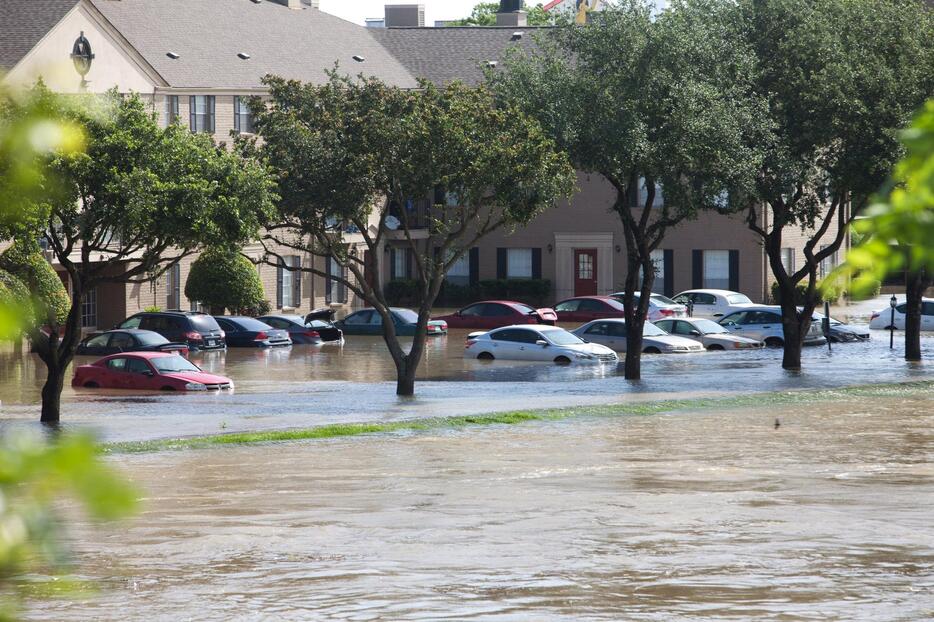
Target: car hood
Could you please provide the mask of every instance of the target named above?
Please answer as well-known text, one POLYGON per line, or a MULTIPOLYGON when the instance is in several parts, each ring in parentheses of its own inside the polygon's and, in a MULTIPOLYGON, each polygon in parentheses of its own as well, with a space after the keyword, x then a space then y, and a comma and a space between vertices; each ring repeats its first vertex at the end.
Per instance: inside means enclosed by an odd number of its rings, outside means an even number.
POLYGON ((869 335, 869 330, 865 328, 844 324, 840 324, 838 325, 830 325, 830 332, 835 332, 858 335, 869 335))
POLYGON ((709 334, 703 335, 704 339, 728 343, 759 343, 759 340, 732 334, 712 333, 714 334, 709 334))
POLYGON ((179 372, 177 373, 163 373, 162 376, 176 379, 191 383, 214 384, 232 384, 232 380, 228 378, 211 374, 204 372, 179 372))
POLYGON ((577 352, 581 352, 594 355, 599 355, 616 354, 611 348, 600 344, 590 343, 584 343, 571 346, 558 346, 572 349, 577 352))
POLYGON ((644 343, 650 343, 654 342, 657 345, 661 345, 683 347, 695 348, 699 345, 696 341, 682 337, 673 335, 667 335, 663 336, 649 336, 643 337, 644 343))

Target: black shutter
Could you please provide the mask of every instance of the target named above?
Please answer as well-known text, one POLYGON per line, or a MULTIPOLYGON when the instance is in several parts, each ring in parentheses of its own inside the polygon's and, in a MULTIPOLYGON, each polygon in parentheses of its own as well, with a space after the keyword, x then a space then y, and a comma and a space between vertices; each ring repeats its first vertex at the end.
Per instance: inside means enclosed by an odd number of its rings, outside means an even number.
POLYGON ((733 291, 739 291, 739 250, 729 250, 729 289, 733 291))
POLYGON ((334 282, 332 280, 332 260, 330 256, 325 259, 326 286, 325 295, 326 303, 329 304, 333 302, 332 290, 334 282))
POLYGON ((532 248, 532 279, 542 279, 542 248, 532 248))
MULTIPOLYGON (((293 287, 293 308, 301 308, 302 286, 302 272, 297 271, 292 273, 293 287)), ((293 263, 294 267, 301 268, 302 264, 301 256, 295 256, 293 259, 293 263)))
POLYGON ((405 254, 405 270, 406 272, 404 276, 405 279, 412 279, 414 270, 413 269, 413 255, 412 250, 408 248, 403 250, 405 254))
POLYGON ((206 125, 206 129, 208 132, 213 134, 215 131, 215 96, 207 96, 208 113, 208 117, 206 125))
MULTIPOLYGON (((339 302, 343 304, 348 303, 348 298, 347 287, 343 281, 338 283, 338 294, 339 302)), ((341 266, 340 269, 341 278, 346 280, 348 277, 348 270, 346 266, 341 266)))
POLYGON ((673 281, 674 275, 673 265, 674 253, 673 249, 664 249, 663 281, 664 295, 671 298, 674 294, 674 285, 673 281))
POLYGON ((479 248, 475 247, 470 249, 469 254, 469 282, 472 287, 479 285, 479 248))
POLYGON ((507 278, 508 249, 502 248, 497 248, 497 279, 503 280, 507 278))
POLYGON ((703 250, 693 250, 692 252, 693 262, 692 269, 693 273, 692 284, 692 289, 698 289, 703 288, 703 250))
POLYGON ((391 248, 389 253, 390 257, 390 282, 395 280, 399 277, 396 273, 396 264, 395 257, 398 250, 391 248))
POLYGON ((241 130, 240 119, 240 96, 233 96, 234 112, 234 130, 239 134, 241 130))
POLYGON ((196 109, 196 96, 190 96, 189 108, 190 114, 190 128, 192 132, 197 132, 196 109))
POLYGON ((277 268, 277 280, 276 293, 277 297, 276 308, 281 310, 283 303, 283 268, 284 264, 282 259, 280 259, 277 268))

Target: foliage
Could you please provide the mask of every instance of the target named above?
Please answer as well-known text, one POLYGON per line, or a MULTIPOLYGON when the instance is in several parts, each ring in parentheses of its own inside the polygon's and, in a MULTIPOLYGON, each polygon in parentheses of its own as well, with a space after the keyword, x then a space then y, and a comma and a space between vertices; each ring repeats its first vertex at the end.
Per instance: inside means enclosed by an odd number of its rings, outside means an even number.
POLYGON ((479 282, 481 298, 488 299, 513 300, 535 306, 543 304, 551 294, 551 281, 542 279, 500 279, 498 280, 484 280, 479 282))
POLYGON ((902 270, 915 271, 923 268, 934 275, 934 100, 929 100, 921 111, 917 114, 911 127, 900 134, 906 155, 896 166, 888 189, 876 199, 867 212, 866 218, 854 223, 854 230, 867 239, 864 243, 851 250, 838 276, 852 279, 852 290, 866 294, 873 284, 887 275, 902 270))
POLYGON ((272 303, 268 300, 260 300, 258 303, 239 309, 239 312, 243 315, 250 317, 258 317, 268 315, 272 309, 272 303))
POLYGON ((0 339, 11 339, 20 338, 23 331, 34 322, 29 289, 19 278, 0 267, 0 321, 0 339))
POLYGON ((35 321, 41 325, 58 326, 65 322, 71 307, 71 301, 61 279, 40 251, 37 244, 32 245, 18 241, 0 255, 0 268, 15 275, 26 284, 29 290, 35 321))
POLYGON ((144 312, 149 313, 158 313, 163 311, 162 307, 161 307, 157 305, 155 305, 144 308, 144 312))
POLYGON ((185 294, 187 298, 201 302, 207 309, 229 309, 234 312, 259 306, 265 300, 265 293, 256 267, 245 257, 235 250, 224 248, 208 248, 192 264, 185 287, 185 294))
MULTIPOLYGON (((497 15, 500 5, 498 2, 483 2, 474 6, 470 16, 459 20, 455 20, 448 23, 449 26, 496 26, 497 22, 497 15)), ((543 7, 540 3, 533 7, 523 9, 527 12, 527 22, 529 26, 546 26, 553 23, 552 17, 543 7)))
POLYGON ((51 443, 41 442, 30 436, 11 434, 0 439, 0 526, 0 620, 14 620, 21 604, 36 592, 36 577, 52 577, 42 580, 54 581, 57 590, 67 589, 68 583, 55 576, 67 570, 67 557, 61 543, 61 523, 55 505, 65 496, 75 497, 93 519, 113 520, 127 515, 133 511, 137 501, 137 494, 116 472, 102 461, 92 440, 86 436, 64 436, 51 443), (28 574, 34 577, 28 582, 22 578, 28 574))
MULTIPOLYGON (((543 305, 551 294, 551 281, 539 279, 502 279, 481 281, 475 286, 460 286, 445 282, 437 301, 444 306, 462 306, 482 299, 500 299, 513 300, 535 306, 543 305)), ((391 280, 385 287, 385 296, 388 303, 393 306, 417 306, 418 300, 419 285, 416 280, 391 280)))

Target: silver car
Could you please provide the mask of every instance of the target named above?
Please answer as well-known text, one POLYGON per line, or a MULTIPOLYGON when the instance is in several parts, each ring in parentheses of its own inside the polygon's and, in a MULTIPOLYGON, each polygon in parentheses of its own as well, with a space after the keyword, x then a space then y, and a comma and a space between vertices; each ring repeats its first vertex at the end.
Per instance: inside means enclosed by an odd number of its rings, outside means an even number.
POLYGON ((721 350, 748 349, 761 348, 765 345, 763 341, 730 333, 727 329, 713 321, 702 318, 685 318, 683 319, 668 319, 655 322, 656 326, 669 333, 699 342, 708 350, 712 351, 721 350))
MULTIPOLYGON (((785 341, 782 321, 781 308, 777 306, 757 305, 740 311, 736 311, 721 318, 719 324, 731 332, 746 337, 762 341, 769 347, 783 347, 785 341)), ((809 329, 804 339, 804 345, 820 345, 826 343, 819 322, 812 321, 809 329)))
MULTIPOLYGON (((627 327, 624 319, 605 319, 592 321, 571 332, 587 342, 601 344, 619 352, 626 352, 627 327)), ((643 330, 643 352, 648 354, 667 353, 685 353, 704 352, 704 346, 692 340, 677 336, 669 335, 650 322, 645 322, 643 330)))

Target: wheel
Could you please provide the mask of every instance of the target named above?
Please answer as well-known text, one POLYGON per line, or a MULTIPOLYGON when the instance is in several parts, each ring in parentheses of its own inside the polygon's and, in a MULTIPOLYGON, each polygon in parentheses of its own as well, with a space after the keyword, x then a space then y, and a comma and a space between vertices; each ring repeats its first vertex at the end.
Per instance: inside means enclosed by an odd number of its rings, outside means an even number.
POLYGON ((175 388, 170 386, 165 386, 167 387, 162 387, 161 391, 168 392, 173 392, 176 390, 175 388))
POLYGON ((722 345, 714 344, 707 348, 709 352, 710 351, 723 351, 724 349, 722 345))
POLYGON ((779 348, 783 347, 784 343, 782 339, 775 337, 770 337, 765 340, 766 347, 775 348, 779 348))
POLYGON ((661 352, 658 348, 654 347, 650 347, 643 350, 644 355, 645 354, 660 354, 661 352))
POLYGON ((491 353, 485 352, 481 352, 477 357, 478 360, 487 361, 491 361, 495 359, 495 358, 491 353))
POLYGON ((564 356, 558 356, 554 361, 556 364, 561 365, 570 365, 572 361, 568 358, 564 356))
POLYGON ((83 386, 85 388, 93 389, 95 388, 99 388, 99 384, 95 382, 91 381, 90 382, 86 382, 83 386))

